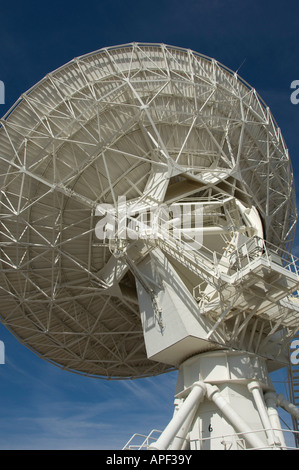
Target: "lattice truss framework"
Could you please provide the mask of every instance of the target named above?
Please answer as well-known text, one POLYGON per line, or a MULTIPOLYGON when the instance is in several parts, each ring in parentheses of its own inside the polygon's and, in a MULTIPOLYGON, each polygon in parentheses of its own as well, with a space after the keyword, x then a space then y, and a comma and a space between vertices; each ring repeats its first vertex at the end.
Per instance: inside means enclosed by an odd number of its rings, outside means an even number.
MULTIPOLYGON (((293 177, 287 148, 269 110, 258 97, 256 91, 216 61, 188 50, 153 44, 130 44, 102 50, 73 60, 50 74, 23 95, 1 121, 0 135, 1 195, 1 278, 0 297, 2 321, 21 340, 42 357, 71 370, 90 375, 109 377, 147 376, 160 373, 172 368, 147 360, 136 298, 129 295, 116 296, 110 293, 100 274, 111 256, 108 246, 100 245, 93 232, 96 224, 95 207, 101 203, 115 204, 119 195, 130 200, 162 201, 153 189, 155 175, 162 174, 158 187, 171 200, 172 183, 181 198, 193 195, 200 197, 234 196, 249 206, 253 203, 261 215, 267 240, 289 250, 293 240, 296 217, 293 177), (175 168, 180 168, 180 178, 171 177, 175 168)), ((126 274, 129 285, 130 271, 126 274)))

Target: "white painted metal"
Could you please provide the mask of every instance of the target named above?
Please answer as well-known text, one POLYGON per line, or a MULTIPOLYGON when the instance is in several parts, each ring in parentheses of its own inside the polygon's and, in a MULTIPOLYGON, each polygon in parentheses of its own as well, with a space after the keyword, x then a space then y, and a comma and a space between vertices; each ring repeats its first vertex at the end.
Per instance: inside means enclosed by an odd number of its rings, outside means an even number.
MULTIPOLYGON (((237 433, 241 434, 248 443, 252 448, 263 448, 264 444, 262 440, 258 437, 256 435, 253 431, 235 410, 233 406, 228 403, 222 396, 217 386, 210 386, 209 390, 209 399, 214 402, 218 409, 227 420, 233 426, 237 433)), ((227 446, 228 442, 225 442, 226 447, 227 446)), ((233 445, 231 442, 229 445, 233 445)))
POLYGON ((243 354, 235 352, 225 352, 217 351, 193 357, 180 366, 176 396, 176 400, 180 402, 179 407, 169 424, 157 439, 148 448, 163 450, 181 450, 184 446, 192 450, 207 450, 274 449, 287 449, 278 415, 277 408, 278 404, 284 403, 284 397, 277 397, 267 371, 267 362, 256 356, 243 354), (180 432, 183 427, 184 431, 180 432))
POLYGON ((269 445, 272 446, 278 445, 281 446, 282 444, 278 438, 276 438, 270 422, 270 417, 266 408, 265 401, 264 401, 262 389, 260 383, 256 381, 253 381, 248 383, 248 388, 253 395, 255 403, 262 421, 263 426, 266 430, 267 438, 269 445))
MULTIPOLYGON (((265 402, 266 402, 267 410, 270 421, 270 429, 272 428, 277 435, 282 445, 282 448, 285 449, 286 445, 285 438, 281 429, 281 425, 279 415, 277 408, 277 401, 274 392, 266 392, 264 396, 265 402)), ((297 437, 295 433, 294 437, 294 441, 295 439, 295 442, 297 437)))
MULTIPOLYGON (((295 346, 299 345, 299 330, 291 344, 291 357, 290 364, 288 370, 288 382, 289 388, 288 392, 289 400, 297 406, 295 407, 299 407, 299 365, 297 359, 297 351, 293 349, 295 346)), ((299 448, 299 417, 292 416, 294 430, 296 430, 295 438, 297 447, 299 448)))
POLYGON ((184 425, 186 421, 192 420, 194 414, 201 400, 206 392, 206 385, 202 382, 195 382, 192 387, 192 389, 176 413, 175 413, 173 418, 155 444, 151 444, 151 449, 166 450, 178 434, 180 430, 184 425))
MULTIPOLYGON (((299 306, 297 291, 299 285, 298 260, 290 253, 297 219, 293 174, 287 148, 269 109, 253 89, 236 74, 214 60, 189 50, 165 45, 134 43, 100 50, 75 59, 49 74, 23 95, 0 122, 0 225, 0 294, 2 322, 25 344, 43 358, 67 370, 96 377, 130 378, 154 375, 182 367, 194 355, 201 364, 200 355, 209 351, 214 376, 230 350, 267 362, 270 371, 288 364, 288 344, 298 330, 299 306), (216 364, 213 354, 219 352, 216 364)), ((250 416, 235 415, 237 407, 218 390, 211 394, 219 426, 235 436, 228 446, 239 447, 239 432, 246 445, 261 447, 261 438, 248 433, 250 416), (225 424, 219 417, 218 405, 229 421, 225 424)), ((259 409, 258 428, 275 421, 274 411, 268 416, 260 389, 255 387, 249 392, 246 371, 242 365, 242 396, 250 409, 259 409)), ((201 442, 196 427, 203 419, 197 414, 192 422, 182 401, 175 422, 183 415, 183 422, 171 445, 176 446, 190 428, 191 442, 201 442)), ((262 439, 263 446, 275 445, 280 431, 269 430, 262 439)))

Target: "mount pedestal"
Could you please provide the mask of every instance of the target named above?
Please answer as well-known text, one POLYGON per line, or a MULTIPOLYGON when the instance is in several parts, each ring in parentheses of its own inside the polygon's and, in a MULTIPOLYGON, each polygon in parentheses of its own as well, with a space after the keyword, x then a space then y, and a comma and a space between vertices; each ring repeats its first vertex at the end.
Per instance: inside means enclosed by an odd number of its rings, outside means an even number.
POLYGON ((150 448, 162 450, 175 449, 207 450, 270 449, 283 449, 286 445, 280 425, 276 405, 277 401, 275 392, 268 374, 266 360, 246 353, 219 351, 215 351, 198 355, 189 359, 183 363, 179 370, 175 399, 175 411, 172 419, 159 438, 150 448))

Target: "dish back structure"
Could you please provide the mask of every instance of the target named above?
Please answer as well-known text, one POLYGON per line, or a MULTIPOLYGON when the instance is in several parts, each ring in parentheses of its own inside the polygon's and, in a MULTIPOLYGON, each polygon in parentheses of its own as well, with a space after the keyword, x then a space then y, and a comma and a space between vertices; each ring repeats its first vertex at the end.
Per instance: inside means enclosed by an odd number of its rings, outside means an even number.
MULTIPOLYGON (((1 264, 0 293, 2 322, 25 344, 43 358, 65 369, 89 376, 121 379, 156 375, 178 368, 199 354, 238 353, 267 362, 268 369, 273 370, 288 363, 288 346, 298 329, 298 304, 296 293, 298 286, 297 259, 290 253, 297 218, 292 167, 284 140, 269 109, 251 86, 217 61, 193 51, 167 45, 134 43, 103 49, 77 58, 50 73, 22 96, 0 121, 1 209, 1 264)), ((183 384, 178 394, 190 387, 183 384)))

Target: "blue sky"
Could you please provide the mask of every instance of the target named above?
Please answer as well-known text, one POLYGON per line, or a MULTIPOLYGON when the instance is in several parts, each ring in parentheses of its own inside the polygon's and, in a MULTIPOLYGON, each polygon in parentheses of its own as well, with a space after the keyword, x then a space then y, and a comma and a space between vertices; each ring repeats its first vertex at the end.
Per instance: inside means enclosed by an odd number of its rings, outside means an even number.
MULTIPOLYGON (((239 74, 258 91, 270 108, 283 134, 291 155, 297 187, 299 187, 299 105, 290 103, 291 81, 299 79, 299 54, 298 1, 258 0, 191 0, 111 1, 105 0, 24 2, 11 0, 0 6, 0 78, 5 84, 5 104, 0 106, 0 115, 4 114, 21 94, 50 72, 77 56, 108 46, 132 42, 159 42, 189 48, 214 58, 239 74)), ((170 418, 173 410, 173 396, 176 380, 176 373, 149 379, 130 381, 105 381, 81 377, 61 370, 40 359, 19 343, 0 324, 0 338, 5 344, 5 364, 0 366, 0 449, 120 449, 134 432, 148 433, 151 429, 164 427, 170 418)), ((297 235, 293 253, 299 255, 299 240, 297 235)), ((275 375, 275 380, 284 381, 283 372, 275 375)))

